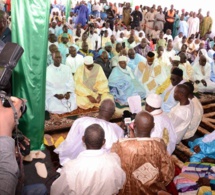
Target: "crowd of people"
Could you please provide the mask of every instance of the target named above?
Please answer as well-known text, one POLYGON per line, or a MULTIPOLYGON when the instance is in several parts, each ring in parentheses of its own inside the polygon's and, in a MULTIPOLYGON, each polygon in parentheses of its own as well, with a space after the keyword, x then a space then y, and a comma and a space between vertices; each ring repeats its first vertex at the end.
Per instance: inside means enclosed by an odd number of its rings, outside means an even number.
POLYGON ((193 138, 202 118, 203 110, 201 103, 193 94, 206 92, 215 93, 214 65, 215 53, 214 38, 210 38, 212 25, 212 19, 209 13, 204 17, 201 13, 201 9, 196 13, 192 11, 189 13, 182 9, 180 14, 172 5, 169 10, 165 7, 153 5, 152 7, 138 6, 133 11, 129 3, 121 4, 112 3, 106 4, 94 3, 82 1, 75 6, 67 21, 62 12, 51 12, 50 21, 48 48, 46 109, 50 112, 59 114, 72 111, 77 108, 87 109, 95 107, 99 108, 99 118, 84 117, 75 121, 66 138, 54 151, 59 155, 60 162, 63 167, 61 175, 53 184, 51 193, 56 194, 70 190, 78 193, 97 194, 101 193, 114 194, 153 194, 162 190, 166 191, 166 187, 174 176, 174 166, 170 156, 174 152, 176 145, 182 140, 189 140, 193 138), (124 129, 115 124, 109 122, 115 111, 114 101, 124 106, 128 104, 127 98, 137 95, 145 102, 145 110, 136 115, 134 123, 130 128, 129 138, 124 138, 124 129), (88 140, 89 134, 94 138, 101 134, 100 141, 88 140), (105 181, 112 185, 102 185, 96 189, 95 184, 105 181), (103 176, 99 176, 105 165, 108 173, 103 176), (117 159, 113 159, 113 152, 117 154, 119 164, 115 165, 117 159), (80 171, 84 166, 84 172, 80 171), (88 161, 89 157, 93 161, 88 161), (97 143, 101 144, 91 146, 97 143), (115 168, 111 168, 114 164, 115 168))
MULTIPOLYGON (((73 111, 78 108, 85 109, 96 107, 100 110, 97 118, 85 117, 75 120, 65 140, 55 150, 59 157, 62 168, 60 177, 55 180, 51 188, 51 194, 128 194, 132 195, 143 194, 168 194, 168 186, 174 177, 175 168, 171 155, 181 140, 191 140, 195 134, 203 114, 203 107, 193 93, 215 92, 215 38, 211 37, 212 18, 209 13, 204 17, 199 9, 198 13, 175 10, 173 5, 169 8, 154 5, 150 7, 144 6, 135 6, 135 11, 131 8, 130 3, 118 4, 114 3, 104 4, 81 1, 72 10, 67 20, 64 11, 53 3, 50 15, 50 21, 47 57, 46 96, 45 102, 46 110, 53 114, 61 114, 73 111), (145 110, 137 113, 134 120, 129 126, 129 132, 125 138, 125 127, 109 122, 115 111, 115 101, 121 105, 128 105, 128 98, 137 95, 145 102, 145 110)), ((0 144, 14 142, 10 139, 13 123, 6 127, 0 125, 0 144)), ((0 12, 0 27, 2 39, 6 28, 6 14, 0 12)), ((3 108, 0 101, 0 122, 5 121, 5 116, 1 113, 6 111, 13 119, 10 108, 3 108)), ((17 167, 12 164, 13 168, 10 180, 16 185, 17 167)), ((1 151, 1 146, 0 151, 4 156, 6 152, 12 160, 12 147, 1 151)), ((11 188, 9 193, 13 194, 15 189, 11 188)))
MULTIPOLYGON (((169 9, 154 5, 151 7, 141 6, 137 6, 132 10, 129 3, 116 5, 111 3, 107 4, 94 3, 82 1, 75 6, 67 21, 63 11, 53 8, 50 17, 47 64, 47 79, 46 110, 50 112, 59 114, 72 111, 78 107, 85 109, 91 108, 95 106, 98 107, 102 100, 108 98, 112 99, 122 105, 126 105, 128 97, 134 95, 140 95, 141 99, 146 98, 148 94, 154 93, 161 94, 166 105, 163 105, 164 111, 169 112, 173 105, 170 100, 164 99, 165 88, 174 88, 170 81, 171 72, 174 67, 177 67, 183 71, 181 83, 185 81, 190 81, 193 83, 195 92, 214 92, 215 85, 214 62, 214 55, 215 51, 214 40, 209 37, 213 23, 208 11, 205 17, 201 14, 201 9, 196 13, 192 11, 189 13, 182 10, 180 14, 173 6, 169 9), (64 77, 64 73, 58 73, 64 70, 71 78, 64 77), (107 15, 104 19, 98 17, 105 14, 107 15), (68 71, 66 67, 71 67, 68 71)), ((176 104, 172 94, 172 101, 176 104)))

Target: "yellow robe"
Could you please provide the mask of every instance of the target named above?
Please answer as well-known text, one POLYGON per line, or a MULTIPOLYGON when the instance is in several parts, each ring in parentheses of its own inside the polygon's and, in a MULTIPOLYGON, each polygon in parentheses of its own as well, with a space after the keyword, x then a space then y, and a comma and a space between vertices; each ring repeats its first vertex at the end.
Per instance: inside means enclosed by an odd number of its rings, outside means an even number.
POLYGON ((99 107, 100 104, 104 99, 113 99, 112 95, 109 94, 108 80, 107 79, 105 75, 101 66, 97 64, 94 64, 94 68, 90 71, 86 70, 85 65, 80 66, 76 71, 74 78, 75 82, 75 92, 77 96, 76 99, 78 107, 82 108, 83 109, 87 109, 95 107, 99 107), (100 103, 94 103, 90 102, 90 101, 87 96, 92 96, 95 98, 97 98, 99 94, 102 94, 100 103))

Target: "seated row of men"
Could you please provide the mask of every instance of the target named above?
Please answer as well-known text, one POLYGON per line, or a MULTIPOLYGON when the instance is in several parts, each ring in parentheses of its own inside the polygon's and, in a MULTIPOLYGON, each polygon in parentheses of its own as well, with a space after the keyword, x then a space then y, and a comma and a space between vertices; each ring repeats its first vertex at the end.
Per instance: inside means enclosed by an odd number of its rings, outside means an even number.
MULTIPOLYGON (((172 66, 165 67, 155 58, 155 54, 152 52, 148 52, 147 58, 144 60, 139 62, 133 70, 129 65, 132 60, 128 60, 124 49, 118 57, 118 66, 111 68, 108 66, 100 64, 98 58, 95 64, 91 56, 86 56, 83 63, 76 67, 74 78, 71 72, 71 66, 66 66, 61 63, 61 57, 59 52, 54 52, 53 58, 55 62, 48 67, 47 69, 46 108, 49 112, 61 114, 61 113, 70 112, 78 107, 85 109, 94 107, 99 107, 100 102, 104 99, 108 98, 113 99, 123 105, 127 104, 127 98, 131 96, 138 95, 143 99, 150 93, 155 93, 160 94, 164 102, 162 107, 165 112, 169 112, 173 106, 175 106, 177 102, 173 99, 174 89, 177 84, 190 80, 189 77, 183 78, 184 73, 188 75, 189 70, 193 68, 193 81, 198 87, 199 91, 208 91, 213 92, 214 90, 215 83, 211 81, 206 72, 210 71, 210 65, 206 62, 206 58, 202 55, 200 56, 201 50, 199 53, 199 61, 193 67, 189 66, 185 67, 184 65, 179 63, 180 58, 184 60, 185 56, 183 52, 178 56, 174 56, 172 60, 172 66), (177 79, 166 72, 172 73, 170 72, 173 71, 177 75, 177 79), (180 68, 183 70, 174 71, 175 66, 180 68), (174 70, 170 70, 171 67, 174 70)), ((101 60, 108 58, 107 51, 101 51, 101 60)), ((131 48, 128 53, 130 57, 135 54, 131 48)), ((160 47, 158 54, 159 55, 163 53, 160 47)), ((66 58, 71 58, 72 54, 66 58)), ((75 62, 71 64, 75 67, 75 62)), ((72 46, 71 50, 75 48, 72 46)))

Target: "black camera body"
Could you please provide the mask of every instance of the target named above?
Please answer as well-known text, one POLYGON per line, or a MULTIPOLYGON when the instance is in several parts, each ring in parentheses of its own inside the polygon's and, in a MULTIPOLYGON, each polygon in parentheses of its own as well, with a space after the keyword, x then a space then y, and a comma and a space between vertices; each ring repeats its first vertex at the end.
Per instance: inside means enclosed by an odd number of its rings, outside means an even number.
POLYGON ((24 51, 22 47, 17 44, 13 43, 6 43, 3 48, 0 54, 0 101, 1 101, 3 106, 6 107, 10 107, 10 104, 7 99, 7 95, 6 90, 10 81, 12 73, 12 72, 22 55, 24 51))
MULTIPOLYGON (((10 81, 13 69, 14 69, 22 55, 24 51, 22 47, 17 44, 13 43, 6 43, 3 48, 0 54, 0 102, 1 100, 3 106, 6 107, 11 107, 12 102, 9 96, 7 95, 6 90, 10 81)), ((25 141, 25 136, 22 134, 23 133, 16 128, 16 130, 12 132, 12 137, 15 141, 16 145, 20 144, 24 146, 25 149, 20 148, 20 151, 24 157, 30 153, 30 143, 28 146, 25 141)), ((25 103, 26 102, 21 99, 22 100, 22 104, 20 109, 22 114, 23 115, 26 111, 27 108, 25 103)), ((14 112, 14 116, 15 122, 16 120, 16 116, 14 112)), ((18 123, 16 121, 16 126, 18 123)))

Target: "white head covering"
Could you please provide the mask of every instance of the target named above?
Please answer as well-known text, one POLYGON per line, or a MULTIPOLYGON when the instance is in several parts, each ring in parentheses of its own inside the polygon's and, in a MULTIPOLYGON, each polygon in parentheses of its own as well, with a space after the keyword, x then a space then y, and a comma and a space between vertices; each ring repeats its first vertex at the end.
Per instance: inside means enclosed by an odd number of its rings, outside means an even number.
POLYGON ((92 65, 94 63, 93 58, 92 56, 88 56, 84 57, 84 64, 87 65, 92 65))
POLYGON ((119 57, 118 61, 121 62, 119 61, 123 61, 127 62, 127 57, 125 56, 119 56, 119 57))
POLYGON ((159 95, 155 94, 149 94, 147 98, 146 99, 146 103, 150 106, 154 108, 161 108, 162 103, 162 99, 159 95))
POLYGON ((173 56, 172 59, 174 61, 180 61, 180 57, 178 56, 173 56))

